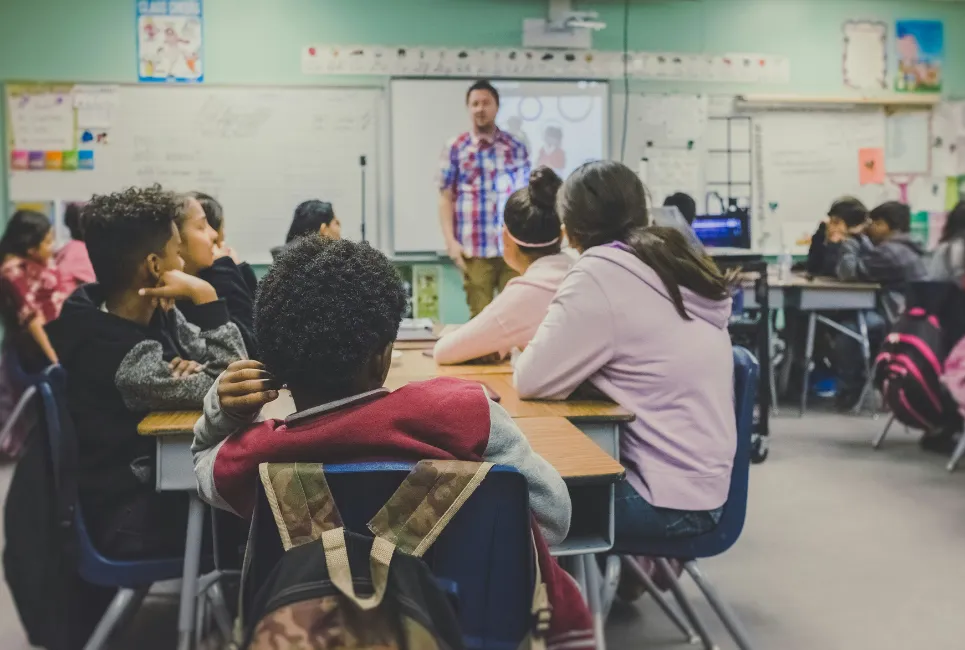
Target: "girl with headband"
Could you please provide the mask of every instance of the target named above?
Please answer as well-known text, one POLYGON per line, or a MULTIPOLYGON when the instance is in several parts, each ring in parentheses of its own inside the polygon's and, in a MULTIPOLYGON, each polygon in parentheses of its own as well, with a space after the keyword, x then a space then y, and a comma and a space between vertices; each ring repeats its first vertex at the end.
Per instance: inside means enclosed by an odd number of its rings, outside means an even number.
POLYGON ((528 186, 513 193, 508 200, 504 212, 503 242, 505 262, 521 276, 512 280, 493 302, 467 324, 441 338, 435 346, 434 357, 439 364, 457 364, 482 358, 501 359, 515 348, 523 348, 529 343, 546 314, 556 291, 573 262, 573 257, 561 251, 562 238, 561 223, 555 208, 556 194, 563 182, 554 171, 546 167, 539 167, 532 174, 528 186))

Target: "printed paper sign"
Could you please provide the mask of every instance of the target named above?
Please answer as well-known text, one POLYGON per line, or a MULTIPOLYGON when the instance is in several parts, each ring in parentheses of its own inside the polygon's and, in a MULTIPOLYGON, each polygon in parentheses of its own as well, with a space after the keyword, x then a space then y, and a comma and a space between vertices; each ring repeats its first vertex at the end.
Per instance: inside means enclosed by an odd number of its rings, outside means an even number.
POLYGON ((137 9, 137 49, 139 77, 140 82, 200 82, 204 80, 203 59, 203 19, 202 0, 135 0, 137 9))

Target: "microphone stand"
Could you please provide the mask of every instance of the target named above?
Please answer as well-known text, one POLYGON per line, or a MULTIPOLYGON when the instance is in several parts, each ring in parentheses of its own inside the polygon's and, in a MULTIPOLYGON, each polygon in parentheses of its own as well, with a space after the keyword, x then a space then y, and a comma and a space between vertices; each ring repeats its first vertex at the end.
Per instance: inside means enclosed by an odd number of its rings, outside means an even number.
POLYGON ((366 170, 367 164, 366 155, 361 155, 359 161, 361 172, 361 242, 367 242, 366 233, 366 170))

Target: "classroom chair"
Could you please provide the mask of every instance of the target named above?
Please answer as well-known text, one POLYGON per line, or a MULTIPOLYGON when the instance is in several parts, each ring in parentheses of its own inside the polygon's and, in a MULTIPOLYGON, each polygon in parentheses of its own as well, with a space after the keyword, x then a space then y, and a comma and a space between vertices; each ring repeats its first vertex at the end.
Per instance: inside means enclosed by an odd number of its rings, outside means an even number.
MULTIPOLYGON (((696 537, 677 540, 649 540, 632 548, 615 547, 614 551, 621 554, 657 558, 657 564, 669 579, 672 593, 707 649, 716 648, 709 634, 686 597, 667 559, 674 559, 683 562, 684 569, 693 579, 729 632, 740 650, 751 650, 752 646, 746 631, 698 566, 697 559, 717 556, 725 552, 736 542, 742 531, 746 515, 754 408, 757 396, 760 371, 756 358, 745 348, 736 345, 733 349, 735 414, 737 425, 737 445, 728 496, 719 525, 710 532, 696 537)), ((691 641, 695 641, 694 633, 665 601, 644 573, 635 571, 662 608, 691 641)), ((623 566, 637 567, 635 562, 628 561, 623 566)))
MULTIPOLYGON (((6 440, 12 433, 13 428, 24 414, 28 405, 37 393, 37 385, 46 380, 43 373, 28 374, 24 369, 19 355, 13 346, 8 345, 3 347, 3 363, 6 367, 10 379, 24 390, 7 420, 0 431, 0 443, 6 440)), ((20 441, 22 445, 24 441, 20 441)))
MULTIPOLYGON (((531 523, 526 480, 515 468, 496 466, 458 512, 423 558, 453 600, 467 649, 516 650, 530 628, 535 558, 532 551, 531 523)), ((326 478, 347 529, 370 536, 366 524, 391 496, 415 465, 411 463, 383 462, 325 466, 326 478)), ((260 483, 248 553, 250 561, 244 589, 244 610, 249 612, 255 596, 283 554, 282 546, 263 488, 260 483)))
MULTIPOLYGON (((117 593, 85 646, 85 650, 95 650, 107 647, 112 634, 123 626, 134 615, 153 584, 182 577, 182 557, 144 560, 114 560, 106 557, 96 549, 87 530, 79 501, 73 508, 73 526, 77 535, 77 562, 79 575, 90 584, 118 589, 117 593)), ((66 373, 58 364, 45 370, 37 388, 43 406, 44 424, 42 433, 47 438, 54 464, 53 470, 55 482, 73 479, 65 465, 75 466, 77 442, 66 403, 66 373)))

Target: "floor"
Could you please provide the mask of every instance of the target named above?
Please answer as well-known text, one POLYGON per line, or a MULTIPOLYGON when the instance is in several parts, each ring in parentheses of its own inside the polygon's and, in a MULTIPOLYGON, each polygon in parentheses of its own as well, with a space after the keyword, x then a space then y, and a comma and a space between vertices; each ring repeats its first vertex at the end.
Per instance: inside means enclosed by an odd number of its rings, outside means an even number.
MULTIPOLYGON (((965 646, 961 615, 965 601, 965 466, 952 476, 944 471, 945 458, 920 452, 913 438, 896 426, 881 451, 872 451, 870 441, 883 424, 881 420, 814 414, 802 419, 790 416, 773 419, 774 441, 768 462, 752 468, 748 522, 742 539, 726 556, 704 563, 703 568, 743 620, 759 650, 958 650, 965 646)), ((616 603, 607 628, 609 648, 686 648, 679 634, 648 598, 632 605, 616 603)), ((176 600, 167 595, 150 599, 117 647, 157 650, 173 648, 175 642, 176 600)), ((3 650, 28 649, 4 584, 0 589, 0 637, 3 650)), ((702 600, 694 600, 724 650, 733 647, 702 600)), ((11 469, 0 469, 0 489, 5 495, 11 469)))

